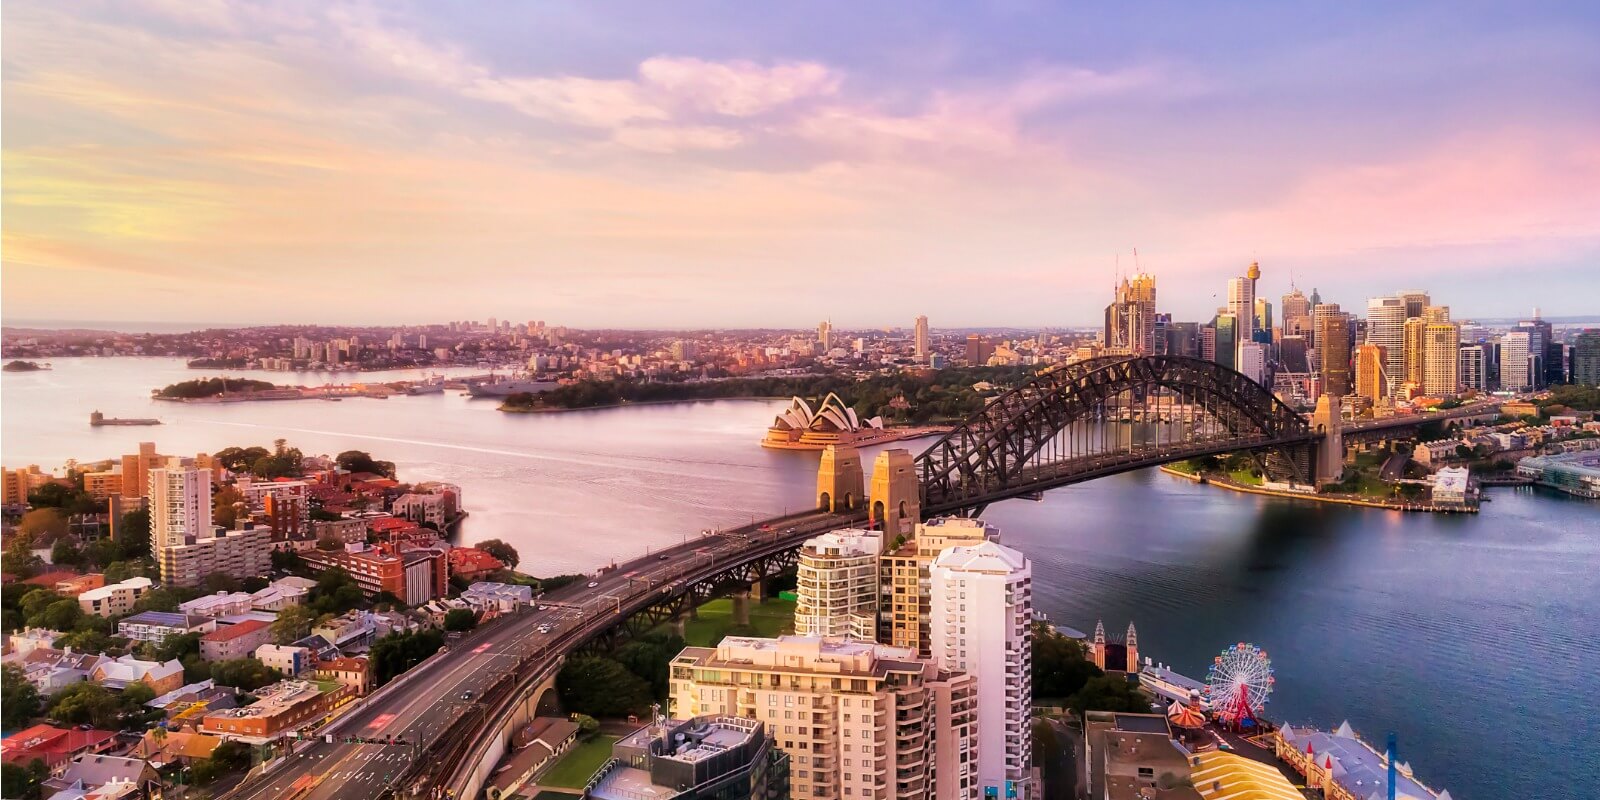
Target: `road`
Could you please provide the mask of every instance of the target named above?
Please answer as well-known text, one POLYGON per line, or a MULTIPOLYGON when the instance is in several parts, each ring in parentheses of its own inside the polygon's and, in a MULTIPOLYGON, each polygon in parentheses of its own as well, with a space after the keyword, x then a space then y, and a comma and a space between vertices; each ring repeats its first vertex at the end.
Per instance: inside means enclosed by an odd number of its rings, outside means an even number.
POLYGON ((344 712, 334 742, 308 741, 284 763, 262 777, 244 783, 224 796, 228 800, 374 800, 396 783, 416 759, 414 743, 420 736, 425 750, 462 715, 487 713, 478 699, 491 684, 530 656, 523 673, 540 670, 564 653, 620 620, 617 606, 640 602, 649 594, 681 593, 696 581, 758 554, 797 545, 807 537, 850 524, 852 517, 815 512, 697 537, 680 545, 630 561, 593 578, 593 586, 578 582, 541 597, 540 607, 495 620, 397 679, 405 682, 344 712), (344 743, 339 739, 349 736, 368 738, 400 737, 406 744, 389 745, 344 743), (550 633, 539 633, 539 626, 550 624, 550 633))

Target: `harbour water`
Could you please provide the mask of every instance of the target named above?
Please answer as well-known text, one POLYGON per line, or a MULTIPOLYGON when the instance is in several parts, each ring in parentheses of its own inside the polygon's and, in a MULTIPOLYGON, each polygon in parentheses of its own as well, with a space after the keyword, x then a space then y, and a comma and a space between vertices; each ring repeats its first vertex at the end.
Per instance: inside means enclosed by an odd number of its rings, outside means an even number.
MULTIPOLYGON (((1012 501, 992 506, 986 517, 1034 561, 1036 605, 1058 623, 1089 631, 1100 618, 1115 633, 1136 622, 1142 651, 1200 678, 1214 654, 1230 643, 1250 640, 1269 650, 1279 676, 1269 716, 1330 727, 1345 719, 1376 742, 1392 729, 1420 778, 1462 800, 1590 797, 1600 748, 1600 615, 1600 504, 1533 489, 1496 489, 1479 516, 1433 516, 1312 504, 1224 492, 1148 470, 1049 492, 1041 502, 1012 501)), ((133 451, 139 440, 155 440, 163 453, 188 454, 285 438, 310 454, 360 449, 396 463, 404 480, 447 480, 461 485, 470 516, 460 535, 467 543, 498 536, 519 548, 524 570, 540 575, 585 570, 714 528, 809 505, 817 454, 766 450, 757 443, 782 402, 722 401, 550 414, 501 414, 492 401, 473 401, 452 392, 414 397, 205 405, 153 403, 148 390, 205 374, 172 359, 56 359, 50 372, 4 374, 1 455, 8 468, 33 463, 58 471, 68 458, 91 460, 133 451), (94 409, 116 416, 162 418, 159 428, 88 427, 94 409)), ((248 374, 277 382, 313 383, 421 377, 412 374, 248 374)))

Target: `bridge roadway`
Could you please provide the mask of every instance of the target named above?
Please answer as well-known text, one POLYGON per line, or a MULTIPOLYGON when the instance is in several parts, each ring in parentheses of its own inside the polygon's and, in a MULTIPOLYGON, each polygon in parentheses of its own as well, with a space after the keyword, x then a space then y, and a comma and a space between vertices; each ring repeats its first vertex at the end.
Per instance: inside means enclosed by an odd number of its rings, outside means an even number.
POLYGON ((521 663, 523 673, 538 671, 621 620, 628 609, 651 604, 650 594, 671 594, 748 561, 788 549, 817 534, 862 521, 865 516, 809 512, 705 535, 633 560, 592 579, 596 587, 577 582, 541 597, 542 608, 496 619, 395 680, 404 682, 367 699, 335 720, 334 743, 310 739, 272 771, 241 784, 223 797, 229 800, 376 800, 406 775, 417 757, 410 743, 422 737, 425 753, 434 748, 437 736, 463 715, 485 711, 476 701, 495 680, 521 663), (408 745, 347 744, 339 740, 349 736, 367 738, 403 737, 408 745), (541 635, 537 627, 549 623, 552 632, 541 635), (470 690, 473 699, 461 699, 470 690))

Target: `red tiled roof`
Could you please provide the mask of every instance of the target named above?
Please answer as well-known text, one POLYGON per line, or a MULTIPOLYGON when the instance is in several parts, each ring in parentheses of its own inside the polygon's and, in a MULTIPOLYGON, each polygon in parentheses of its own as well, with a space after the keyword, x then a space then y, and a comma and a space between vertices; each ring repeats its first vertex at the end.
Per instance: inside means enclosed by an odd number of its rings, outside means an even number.
POLYGON ((316 669, 336 671, 366 671, 368 667, 368 660, 364 658, 341 657, 341 658, 321 660, 317 662, 316 669))
POLYGON ((37 758, 51 765, 65 760, 76 753, 100 747, 117 735, 113 731, 95 730, 61 729, 49 725, 39 724, 5 738, 0 744, 0 759, 7 763, 19 763, 24 764, 37 758))
POLYGON ((394 517, 382 517, 371 520, 368 527, 373 531, 379 533, 402 530, 411 530, 420 528, 419 524, 410 520, 394 517))
POLYGON ((456 547, 449 551, 450 564, 453 571, 463 571, 470 572, 499 570, 505 567, 504 563, 488 553, 477 548, 465 547, 456 547))
POLYGON ((25 584, 50 588, 59 582, 80 577, 79 573, 61 570, 42 573, 21 582, 25 584))
POLYGON ((221 626, 216 629, 205 634, 201 637, 201 641, 220 642, 231 641, 264 628, 270 627, 270 623, 257 619, 249 619, 236 624, 221 626))

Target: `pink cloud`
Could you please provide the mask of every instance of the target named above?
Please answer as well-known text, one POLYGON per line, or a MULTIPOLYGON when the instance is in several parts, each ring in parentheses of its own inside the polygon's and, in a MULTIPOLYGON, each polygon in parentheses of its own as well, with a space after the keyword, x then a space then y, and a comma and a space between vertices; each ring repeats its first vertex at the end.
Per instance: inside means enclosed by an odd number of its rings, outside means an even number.
POLYGON ((826 66, 813 62, 781 63, 768 67, 744 60, 717 62, 681 57, 657 57, 645 60, 638 69, 644 82, 697 109, 737 117, 758 115, 803 98, 832 95, 837 92, 842 77, 826 66))

